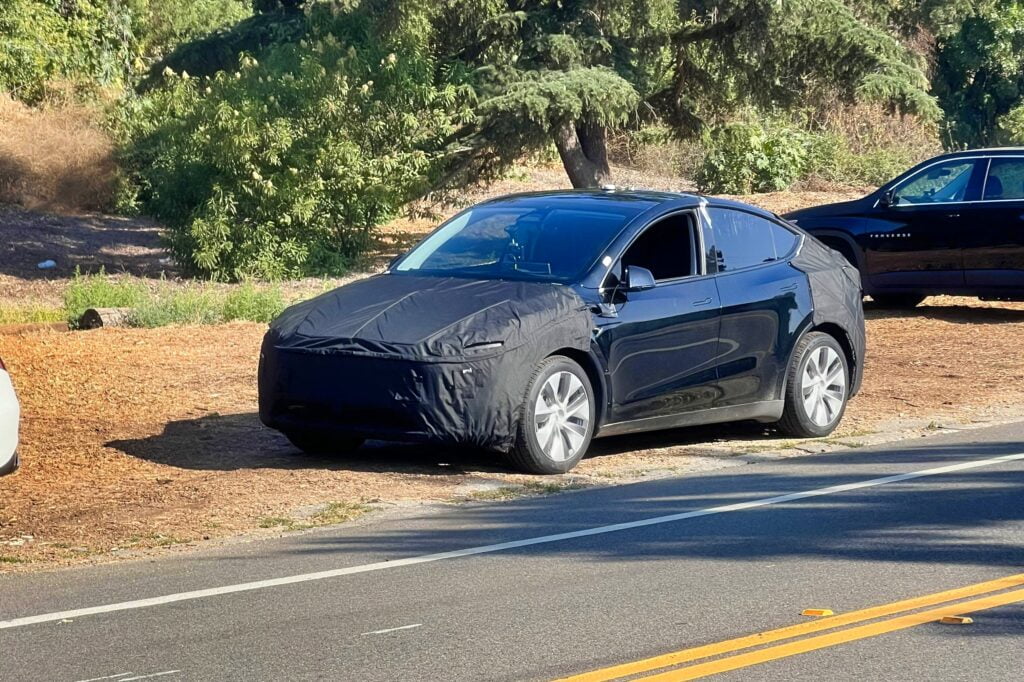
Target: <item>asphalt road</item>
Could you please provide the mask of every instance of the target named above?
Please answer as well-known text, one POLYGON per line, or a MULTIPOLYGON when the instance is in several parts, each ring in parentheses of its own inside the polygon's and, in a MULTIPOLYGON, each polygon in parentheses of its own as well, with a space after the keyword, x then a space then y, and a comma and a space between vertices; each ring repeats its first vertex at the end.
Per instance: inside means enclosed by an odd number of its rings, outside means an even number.
MULTIPOLYGON (((550 680, 656 657, 633 671, 663 679, 687 679, 714 671, 726 680, 830 679, 1024 680, 1024 424, 936 437, 890 448, 781 460, 670 479, 372 522, 164 559, 41 574, 0 576, 0 680, 486 680, 550 680), (831 609, 837 621, 800 615, 807 608, 831 609), (940 615, 968 615, 972 624, 938 624, 940 615), (754 640, 731 641, 758 632, 772 633, 754 640)), ((618 672, 605 670, 591 679, 614 679, 618 672)))

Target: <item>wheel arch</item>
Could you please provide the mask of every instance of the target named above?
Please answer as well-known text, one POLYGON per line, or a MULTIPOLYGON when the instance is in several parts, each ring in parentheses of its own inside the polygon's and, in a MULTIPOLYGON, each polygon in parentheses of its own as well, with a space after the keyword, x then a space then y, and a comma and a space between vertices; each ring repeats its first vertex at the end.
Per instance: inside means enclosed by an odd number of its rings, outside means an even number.
POLYGON ((838 251, 848 258, 852 256, 854 260, 852 264, 861 272, 862 281, 866 273, 865 268, 865 259, 863 250, 857 242, 847 232, 839 230, 827 229, 814 230, 810 232, 813 236, 826 245, 838 251))

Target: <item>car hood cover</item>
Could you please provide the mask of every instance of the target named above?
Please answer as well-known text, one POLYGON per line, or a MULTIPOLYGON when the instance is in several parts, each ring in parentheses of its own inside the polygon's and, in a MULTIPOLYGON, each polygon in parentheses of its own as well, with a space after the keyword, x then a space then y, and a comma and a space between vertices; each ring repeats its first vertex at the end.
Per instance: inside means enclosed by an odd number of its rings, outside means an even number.
POLYGON ((590 336, 590 321, 586 306, 571 288, 553 283, 396 275, 378 275, 334 290, 289 308, 272 323, 270 333, 277 348, 326 353, 345 353, 425 360, 452 361, 483 358, 518 348, 550 326, 563 326, 579 344, 590 336))

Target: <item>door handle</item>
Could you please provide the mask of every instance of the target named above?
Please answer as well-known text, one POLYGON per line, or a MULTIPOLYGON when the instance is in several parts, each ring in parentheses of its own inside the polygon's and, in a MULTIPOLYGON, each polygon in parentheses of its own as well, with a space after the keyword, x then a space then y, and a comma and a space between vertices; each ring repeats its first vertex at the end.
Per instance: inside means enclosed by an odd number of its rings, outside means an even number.
POLYGON ((951 214, 947 214, 947 218, 960 218, 962 214, 958 213, 949 213, 951 214))
POLYGON ((780 291, 785 292, 794 291, 798 289, 798 284, 794 283, 781 287, 780 291))
POLYGON ((710 297, 705 298, 705 299, 693 302, 693 306, 702 306, 706 305, 711 304, 713 299, 710 297))

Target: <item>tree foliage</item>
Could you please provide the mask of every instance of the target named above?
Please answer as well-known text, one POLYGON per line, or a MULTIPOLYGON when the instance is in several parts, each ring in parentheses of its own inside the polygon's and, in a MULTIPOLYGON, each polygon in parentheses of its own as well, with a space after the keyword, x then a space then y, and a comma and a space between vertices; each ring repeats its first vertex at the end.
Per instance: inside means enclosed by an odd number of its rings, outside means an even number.
POLYGON ((964 19, 946 30, 938 42, 934 88, 946 114, 945 124, 951 141, 955 144, 974 146, 994 144, 1009 140, 1020 142, 1021 138, 1014 132, 1021 114, 1015 112, 1024 102, 1024 4, 1018 0, 987 0, 977 3, 964 19))
POLYGON ((377 34, 369 15, 324 7, 311 13, 302 41, 275 45, 256 58, 244 56, 237 70, 202 79, 168 71, 163 86, 134 101, 124 115, 129 167, 134 169, 144 207, 168 225, 173 254, 191 273, 229 280, 251 276, 275 278, 337 271, 348 260, 368 250, 373 228, 423 189, 444 160, 439 143, 467 115, 460 104, 465 96, 456 87, 435 88, 433 62, 395 34, 377 34))
POLYGON ((27 102, 35 102, 42 97, 48 84, 54 81, 66 81, 85 89, 105 88, 118 89, 128 86, 146 66, 176 45, 205 35, 226 24, 233 24, 249 14, 250 10, 244 0, 5 0, 0 5, 0 88, 27 102))
POLYGON ((506 161, 528 148, 554 143, 575 186, 602 183, 608 170, 605 140, 608 129, 648 118, 666 122, 681 135, 696 135, 710 122, 723 120, 736 110, 755 105, 766 110, 797 105, 826 90, 840 93, 845 99, 884 102, 894 110, 936 119, 939 110, 929 93, 924 60, 907 49, 895 36, 836 0, 446 0, 433 6, 429 16, 435 55, 445 74, 471 84, 479 96, 478 119, 458 141, 470 150, 463 168, 475 174, 506 161))

